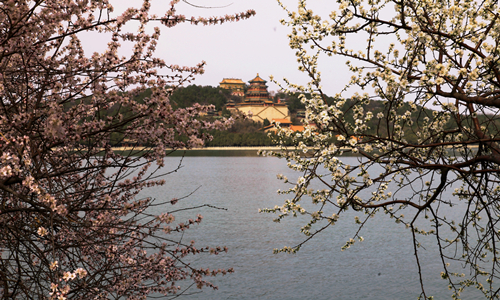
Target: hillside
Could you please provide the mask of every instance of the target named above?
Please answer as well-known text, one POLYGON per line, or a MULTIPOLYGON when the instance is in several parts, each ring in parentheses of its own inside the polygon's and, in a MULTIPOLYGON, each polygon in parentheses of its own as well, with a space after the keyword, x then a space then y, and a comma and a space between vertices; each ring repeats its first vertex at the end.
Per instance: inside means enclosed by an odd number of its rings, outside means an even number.
MULTIPOLYGON (((215 113, 202 117, 208 120, 231 116, 230 112, 224 109, 229 100, 240 102, 242 97, 231 96, 230 91, 216 87, 191 85, 190 86, 177 89, 170 98, 174 107, 182 108, 191 106, 195 103, 206 105, 215 105, 215 113)), ((263 124, 254 122, 250 120, 239 120, 228 131, 218 132, 210 132, 213 136, 213 140, 208 142, 206 146, 268 146, 273 145, 272 139, 262 130, 263 124)), ((426 108, 418 107, 411 114, 411 125, 405 125, 403 129, 406 140, 411 143, 418 143, 417 134, 421 129, 425 118, 432 122, 435 111, 426 108)), ((277 93, 274 98, 286 101, 295 124, 300 124, 300 118, 296 117, 297 112, 305 110, 304 104, 300 102, 299 93, 289 94, 277 93)), ((375 117, 366 123, 369 128, 364 135, 390 136, 394 129, 392 124, 384 122, 375 117)), ((372 101, 362 106, 365 112, 370 111, 375 116, 380 113, 387 115, 392 108, 387 106, 387 102, 379 101, 372 101)), ((490 116, 478 115, 480 123, 489 128, 492 134, 499 134, 500 119, 490 116)), ((348 123, 354 124, 353 102, 347 101, 341 108, 348 123)), ((135 101, 142 102, 151 94, 151 90, 146 91, 134 97, 135 101)), ((410 110, 410 104, 406 103, 401 107, 397 109, 396 113, 401 115, 410 110)), ((457 127, 455 120, 451 119, 443 129, 450 130, 457 127)), ((124 137, 115 134, 112 138, 119 145, 123 144, 124 137)), ((120 108, 113 107, 109 109, 109 114, 116 114, 120 108)), ((470 127, 471 119, 463 119, 461 124, 470 127)), ((329 103, 335 103, 335 98, 327 96, 325 100, 329 103)), ((120 111, 126 116, 127 112, 120 111)), ((311 97, 306 94, 306 99, 311 97)), ((85 101, 84 98, 77 101, 85 101)))

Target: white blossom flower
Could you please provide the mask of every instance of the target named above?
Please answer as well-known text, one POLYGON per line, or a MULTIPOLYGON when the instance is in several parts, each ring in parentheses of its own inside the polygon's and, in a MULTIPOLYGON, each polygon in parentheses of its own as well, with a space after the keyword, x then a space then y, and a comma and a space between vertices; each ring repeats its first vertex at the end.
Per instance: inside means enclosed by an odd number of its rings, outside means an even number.
POLYGON ((63 280, 67 281, 72 280, 76 278, 76 274, 74 273, 69 272, 65 272, 63 276, 63 280))
POLYGON ((75 270, 75 274, 77 274, 80 279, 84 278, 87 274, 87 271, 82 268, 79 268, 75 270))
POLYGON ((39 236, 43 237, 48 234, 47 228, 46 230, 44 227, 39 227, 37 231, 38 235, 41 235, 39 236))

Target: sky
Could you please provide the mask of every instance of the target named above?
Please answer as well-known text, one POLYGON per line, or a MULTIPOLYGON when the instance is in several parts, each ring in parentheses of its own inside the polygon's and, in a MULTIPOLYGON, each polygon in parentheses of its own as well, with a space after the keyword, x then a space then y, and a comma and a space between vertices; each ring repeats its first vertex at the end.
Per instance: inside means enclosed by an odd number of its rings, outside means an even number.
MULTIPOLYGON (((214 8, 197 8, 182 2, 177 5, 178 14, 189 16, 222 16, 246 11, 253 8, 257 14, 249 19, 237 22, 225 23, 221 25, 195 26, 187 23, 178 25, 171 28, 162 28, 162 34, 157 49, 157 56, 164 59, 168 63, 189 66, 194 66, 202 61, 206 61, 205 74, 198 76, 192 84, 216 86, 225 78, 239 78, 246 82, 252 79, 258 74, 265 80, 269 81, 271 75, 281 83, 284 76, 292 82, 299 84, 306 84, 308 80, 306 75, 298 71, 298 65, 295 55, 295 51, 289 48, 287 35, 292 29, 281 24, 279 20, 287 17, 286 13, 275 0, 188 0, 194 5, 205 6, 214 8)), ((342 88, 350 74, 343 76, 347 70, 343 61, 335 61, 334 57, 323 64, 322 75, 324 80, 323 85, 324 91, 328 94, 334 94, 342 88)), ((169 1, 152 0, 152 11, 160 16, 165 12, 169 1)), ((117 12, 128 6, 137 6, 140 1, 128 0, 120 0, 115 6, 117 12)), ((282 0, 288 8, 296 10, 298 0, 282 0)), ((309 1, 316 2, 316 9, 328 9, 328 1, 309 1)), ((268 82, 269 91, 278 91, 278 86, 268 82)))

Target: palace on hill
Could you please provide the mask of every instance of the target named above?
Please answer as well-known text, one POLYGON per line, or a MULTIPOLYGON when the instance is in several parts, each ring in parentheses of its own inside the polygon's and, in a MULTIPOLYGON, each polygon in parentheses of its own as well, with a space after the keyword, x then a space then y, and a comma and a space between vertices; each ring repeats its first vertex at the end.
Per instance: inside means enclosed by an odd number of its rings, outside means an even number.
POLYGON ((286 104, 279 101, 275 103, 267 90, 266 81, 259 77, 259 73, 255 78, 249 81, 250 85, 245 93, 243 93, 245 84, 241 79, 225 78, 219 85, 221 88, 233 90, 232 94, 244 97, 243 102, 239 103, 234 103, 234 101, 230 101, 225 107, 229 110, 237 110, 249 115, 251 115, 252 120, 263 123, 266 118, 270 123, 273 119, 290 120, 290 116, 288 108, 286 104))
POLYGON ((245 89, 245 84, 241 79, 229 78, 225 78, 220 82, 219 87, 225 89, 232 90, 232 95, 243 97, 245 96, 244 87, 245 89))

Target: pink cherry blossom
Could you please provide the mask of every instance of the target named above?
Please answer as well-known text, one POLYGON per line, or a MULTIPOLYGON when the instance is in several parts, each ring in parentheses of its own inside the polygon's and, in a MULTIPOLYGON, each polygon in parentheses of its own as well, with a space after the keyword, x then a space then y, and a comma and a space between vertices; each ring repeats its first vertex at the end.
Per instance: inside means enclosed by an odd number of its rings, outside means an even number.
MULTIPOLYGON (((195 66, 180 66, 155 56, 157 41, 162 38, 160 27, 152 29, 146 25, 157 22, 164 30, 182 23, 210 25, 245 19, 256 13, 251 11, 229 16, 207 18, 187 17, 176 13, 175 7, 179 1, 172 1, 162 18, 150 14, 150 1, 144 0, 141 6, 130 8, 117 15, 109 1, 84 0, 3 0, 0 6, 0 177, 1 202, 0 209, 0 294, 3 298, 22 299, 105 299, 112 298, 143 299, 149 294, 172 294, 180 292, 180 281, 189 280, 196 286, 215 287, 203 278, 232 271, 197 269, 181 262, 186 255, 209 252, 209 247, 195 248, 194 244, 182 243, 180 237, 183 231, 201 222, 201 216, 172 226, 175 216, 165 207, 166 214, 157 217, 149 214, 147 208, 153 203, 174 204, 177 200, 142 198, 138 195, 142 189, 165 184, 164 157, 171 150, 200 147, 210 138, 207 131, 227 128, 233 120, 211 122, 201 116, 212 107, 197 105, 176 110, 170 103, 170 96, 177 87, 203 73, 204 61, 195 66), (84 32, 93 36, 96 44, 106 43, 106 49, 101 52, 89 53, 84 50, 80 36, 84 32), (120 51, 121 44, 132 44, 132 53, 125 57, 120 51), (115 151, 117 146, 130 145, 125 151, 115 151)), ((224 247, 213 247, 214 254, 223 251, 224 247)))

